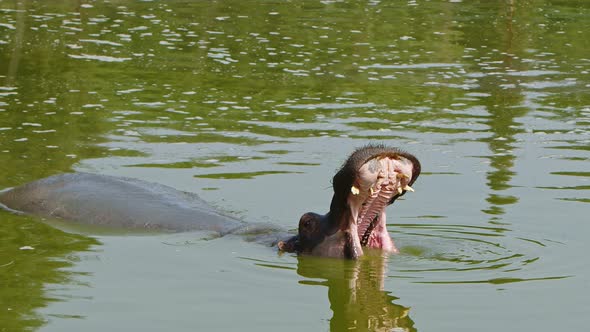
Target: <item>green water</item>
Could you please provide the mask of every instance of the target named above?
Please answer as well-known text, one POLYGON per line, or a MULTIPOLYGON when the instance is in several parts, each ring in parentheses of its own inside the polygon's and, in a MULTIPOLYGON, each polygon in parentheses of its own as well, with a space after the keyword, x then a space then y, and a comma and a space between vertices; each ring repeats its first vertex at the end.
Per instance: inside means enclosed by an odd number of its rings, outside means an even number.
POLYGON ((199 330, 282 331, 581 331, 587 329, 590 311, 588 250, 590 186, 590 0, 406 1, 25 1, 0 1, 0 189, 62 172, 82 171, 138 178, 197 193, 218 208, 248 221, 267 221, 292 229, 303 212, 326 212, 331 196, 331 177, 352 149, 374 141, 407 149, 422 161, 423 173, 412 192, 388 210, 389 229, 402 253, 386 259, 375 252, 356 263, 277 254, 275 250, 232 237, 209 241, 193 234, 163 235, 80 235, 65 233, 36 219, 0 210, 0 331, 199 330))

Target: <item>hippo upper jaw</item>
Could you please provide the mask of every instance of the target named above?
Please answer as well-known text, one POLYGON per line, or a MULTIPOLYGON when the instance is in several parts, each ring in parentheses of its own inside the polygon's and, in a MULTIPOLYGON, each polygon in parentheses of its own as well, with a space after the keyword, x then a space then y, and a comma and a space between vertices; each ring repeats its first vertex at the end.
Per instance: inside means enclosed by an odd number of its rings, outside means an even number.
POLYGON ((377 248, 394 254, 397 250, 386 228, 386 207, 408 191, 414 191, 411 187, 420 173, 420 164, 416 157, 397 149, 380 146, 368 146, 357 150, 351 155, 333 179, 334 194, 330 207, 330 212, 323 216, 312 213, 305 213, 300 220, 298 235, 278 245, 280 250, 293 251, 320 256, 339 257, 355 259, 363 254, 363 247, 377 248))

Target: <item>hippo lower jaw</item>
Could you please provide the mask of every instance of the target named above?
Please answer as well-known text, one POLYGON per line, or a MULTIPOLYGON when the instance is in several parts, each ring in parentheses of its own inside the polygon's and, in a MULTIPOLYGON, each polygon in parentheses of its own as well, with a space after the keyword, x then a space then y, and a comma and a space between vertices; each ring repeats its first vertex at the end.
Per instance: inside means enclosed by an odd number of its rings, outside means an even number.
POLYGON ((411 186, 420 174, 420 163, 415 157, 398 149, 381 146, 368 146, 357 150, 350 156, 341 169, 333 178, 334 195, 330 207, 330 211, 324 216, 313 213, 305 213, 300 220, 298 235, 285 242, 278 243, 281 251, 305 253, 318 256, 341 257, 355 259, 363 254, 363 247, 376 248, 389 253, 398 252, 387 230, 385 208, 408 191, 414 191, 411 186))

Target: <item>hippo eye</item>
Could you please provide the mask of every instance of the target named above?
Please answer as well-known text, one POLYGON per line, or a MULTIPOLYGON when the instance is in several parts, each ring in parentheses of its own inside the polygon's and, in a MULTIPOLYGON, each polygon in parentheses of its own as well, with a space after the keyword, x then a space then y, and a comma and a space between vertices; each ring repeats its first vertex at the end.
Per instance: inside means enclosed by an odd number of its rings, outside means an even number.
POLYGON ((309 220, 305 220, 303 223, 303 227, 308 228, 311 226, 311 221, 309 220))

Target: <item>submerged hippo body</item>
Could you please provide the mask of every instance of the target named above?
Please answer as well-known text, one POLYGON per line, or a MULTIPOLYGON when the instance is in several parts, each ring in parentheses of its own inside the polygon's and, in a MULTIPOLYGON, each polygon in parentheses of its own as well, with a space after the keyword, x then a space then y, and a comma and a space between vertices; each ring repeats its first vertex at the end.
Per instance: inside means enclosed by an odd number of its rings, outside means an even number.
POLYGON ((123 178, 86 173, 73 173, 52 176, 0 193, 0 202, 11 209, 45 217, 72 221, 92 225, 121 228, 172 231, 211 230, 224 234, 240 226, 241 222, 216 211, 195 194, 179 191, 166 186, 130 178, 123 178))
POLYGON ((385 225, 385 207, 409 190, 420 172, 420 164, 416 158, 399 150, 382 146, 366 146, 354 152, 333 179, 334 194, 329 212, 324 215, 306 213, 300 218, 298 235, 291 235, 272 225, 246 223, 215 210, 195 194, 182 192, 170 187, 134 179, 84 173, 63 174, 53 176, 0 192, 0 204, 8 209, 53 219, 58 219, 91 225, 120 228, 165 231, 209 231, 215 236, 234 234, 247 236, 251 240, 278 246, 281 251, 322 256, 356 258, 363 253, 362 247, 374 247, 390 252, 396 251, 385 225))

